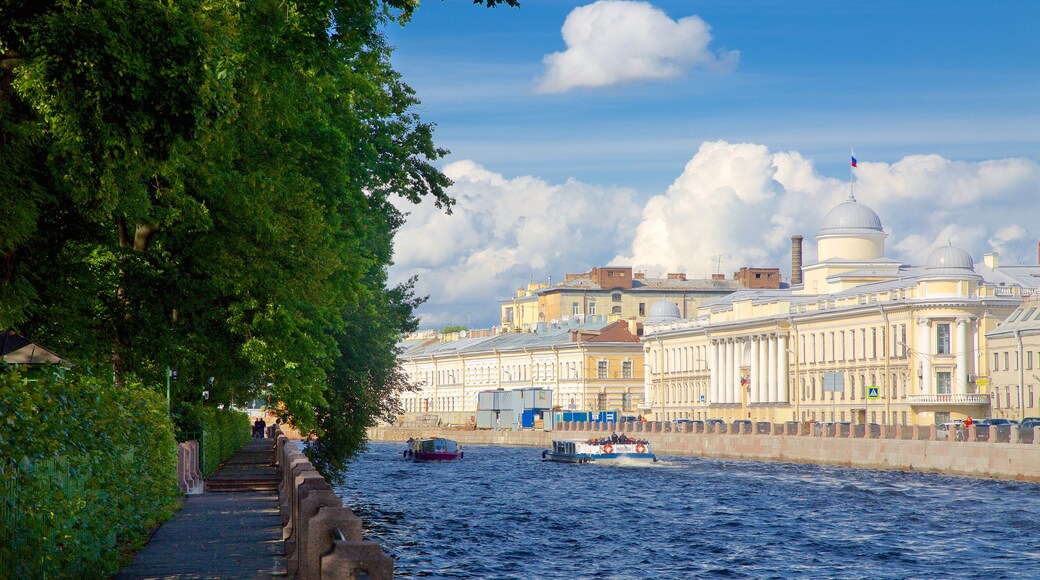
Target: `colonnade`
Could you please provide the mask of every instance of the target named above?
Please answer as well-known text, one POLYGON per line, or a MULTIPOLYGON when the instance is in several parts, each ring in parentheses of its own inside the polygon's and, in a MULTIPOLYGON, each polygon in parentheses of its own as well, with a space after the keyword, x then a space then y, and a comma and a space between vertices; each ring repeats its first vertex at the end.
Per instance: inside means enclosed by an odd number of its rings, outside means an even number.
POLYGON ((743 402, 741 388, 748 387, 748 404, 769 403, 788 403, 787 379, 789 370, 787 340, 787 334, 767 334, 723 339, 712 339, 709 346, 710 376, 710 404, 738 404, 743 402), (748 373, 744 374, 743 367, 748 367, 748 373))
MULTIPOLYGON (((920 379, 921 383, 920 394, 937 394, 934 379, 933 358, 937 355, 935 347, 932 343, 932 339, 936 332, 933 319, 925 317, 918 318, 917 349, 918 357, 921 367, 920 379)), ((951 393, 958 394, 968 394, 968 357, 973 327, 973 317, 958 317, 956 321, 955 362, 951 393)))

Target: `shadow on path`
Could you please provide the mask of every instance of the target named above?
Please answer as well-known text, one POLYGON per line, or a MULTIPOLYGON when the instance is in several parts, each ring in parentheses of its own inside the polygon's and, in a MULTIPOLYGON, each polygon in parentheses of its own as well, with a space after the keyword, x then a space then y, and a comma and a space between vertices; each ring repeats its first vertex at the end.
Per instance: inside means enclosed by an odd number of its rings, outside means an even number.
POLYGON ((281 517, 279 513, 276 469, 272 466, 274 439, 255 439, 240 450, 205 483, 205 494, 187 497, 180 512, 159 528, 142 551, 117 575, 115 579, 152 578, 260 578, 285 577, 286 561, 283 554, 281 517))

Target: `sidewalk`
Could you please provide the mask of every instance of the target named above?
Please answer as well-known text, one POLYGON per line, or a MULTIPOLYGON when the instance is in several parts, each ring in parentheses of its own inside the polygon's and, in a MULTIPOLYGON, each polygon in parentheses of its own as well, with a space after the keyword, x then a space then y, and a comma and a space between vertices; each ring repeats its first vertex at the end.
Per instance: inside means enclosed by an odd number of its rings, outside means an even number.
POLYGON ((149 578, 261 578, 286 577, 286 560, 282 553, 282 527, 278 504, 277 472, 272 465, 274 439, 256 439, 248 444, 206 481, 205 494, 186 497, 183 508, 174 517, 159 528, 145 547, 115 578, 120 579, 149 578))

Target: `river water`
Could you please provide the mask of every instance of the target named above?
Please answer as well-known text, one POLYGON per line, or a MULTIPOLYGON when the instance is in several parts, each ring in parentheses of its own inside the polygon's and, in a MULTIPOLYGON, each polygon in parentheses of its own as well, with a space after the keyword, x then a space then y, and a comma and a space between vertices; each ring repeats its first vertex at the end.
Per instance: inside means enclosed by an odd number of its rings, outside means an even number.
POLYGON ((374 443, 351 466, 337 493, 363 520, 366 539, 379 542, 396 560, 395 574, 401 578, 844 578, 1040 578, 1040 485, 892 471, 876 471, 786 463, 663 457, 653 466, 619 467, 542 462, 540 448, 466 446, 464 459, 451 463, 414 463, 401 457, 405 444, 374 443))

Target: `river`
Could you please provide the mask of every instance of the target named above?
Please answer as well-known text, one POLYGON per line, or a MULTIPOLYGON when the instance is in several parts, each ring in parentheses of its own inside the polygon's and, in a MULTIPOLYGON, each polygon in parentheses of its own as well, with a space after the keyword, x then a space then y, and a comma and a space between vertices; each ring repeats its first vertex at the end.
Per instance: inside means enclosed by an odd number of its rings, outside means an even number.
POLYGON ((540 448, 466 446, 464 459, 451 463, 414 463, 401 457, 405 444, 375 442, 351 466, 337 492, 364 522, 365 539, 379 542, 394 558, 398 578, 693 578, 1040 578, 1040 484, 785 463, 665 457, 652 466, 620 467, 542 462, 540 448))

